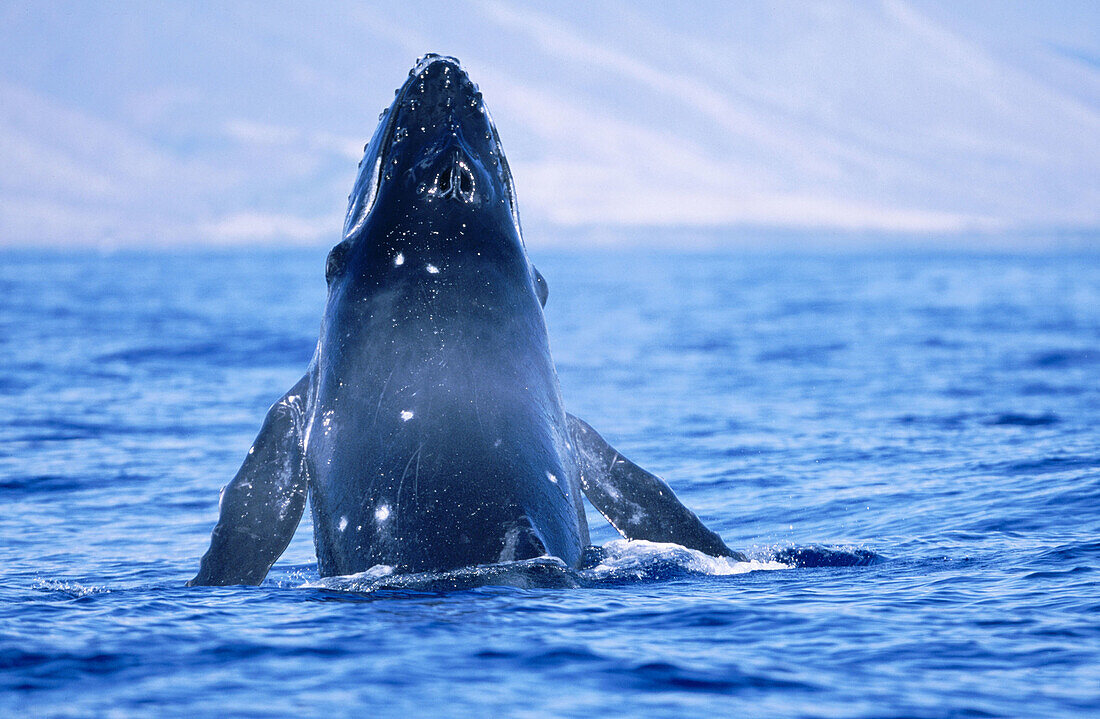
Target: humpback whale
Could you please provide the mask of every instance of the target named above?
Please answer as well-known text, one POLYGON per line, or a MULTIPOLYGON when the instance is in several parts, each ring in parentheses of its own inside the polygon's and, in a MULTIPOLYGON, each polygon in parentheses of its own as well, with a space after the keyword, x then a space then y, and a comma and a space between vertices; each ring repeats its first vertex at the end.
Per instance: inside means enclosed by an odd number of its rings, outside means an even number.
POLYGON ((369 141, 351 194, 342 239, 326 257, 327 299, 314 356, 304 376, 270 409, 236 476, 222 489, 217 523, 192 585, 259 584, 291 540, 309 498, 320 575, 353 575, 380 564, 401 572, 431 572, 550 556, 576 568, 589 542, 583 496, 626 538, 676 543, 714 555, 741 558, 684 506, 665 482, 626 459, 585 422, 565 412, 542 311, 548 296, 547 282, 531 263, 524 246, 512 175, 481 94, 455 58, 429 54, 417 62, 369 141))

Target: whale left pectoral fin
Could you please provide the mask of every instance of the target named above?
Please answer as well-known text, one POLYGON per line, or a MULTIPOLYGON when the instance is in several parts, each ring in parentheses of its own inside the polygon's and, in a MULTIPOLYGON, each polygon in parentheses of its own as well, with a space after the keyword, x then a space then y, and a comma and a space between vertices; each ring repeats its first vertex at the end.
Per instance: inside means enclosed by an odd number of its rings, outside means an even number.
POLYGON ((259 585, 272 565, 287 547, 301 519, 306 501, 307 486, 302 439, 302 408, 309 383, 308 375, 270 408, 260 432, 237 474, 222 491, 219 507, 219 519, 212 533, 210 547, 202 559, 198 575, 188 582, 188 586, 209 585, 259 585))
POLYGON ((730 549, 717 534, 706 527, 693 512, 682 504, 663 480, 633 463, 608 444, 591 426, 571 414, 567 414, 569 428, 581 474, 581 484, 586 497, 620 534, 627 538, 678 544, 714 556, 732 557, 740 561, 746 561, 745 555, 730 549))

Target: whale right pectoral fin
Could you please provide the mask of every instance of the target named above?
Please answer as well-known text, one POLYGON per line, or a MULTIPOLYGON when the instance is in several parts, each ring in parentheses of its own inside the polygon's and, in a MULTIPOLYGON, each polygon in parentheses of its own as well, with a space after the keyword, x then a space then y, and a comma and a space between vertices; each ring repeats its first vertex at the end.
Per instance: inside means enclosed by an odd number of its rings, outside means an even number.
POLYGON ((202 559, 198 575, 188 582, 188 586, 260 584, 273 564, 287 547, 301 519, 306 501, 307 487, 302 438, 303 408, 311 377, 307 374, 269 410, 259 434, 237 474, 222 491, 219 505, 220 517, 212 533, 210 547, 202 559))
POLYGON ((745 562, 746 556, 730 549, 717 534, 706 527, 692 511, 683 505, 664 481, 625 458, 584 421, 570 414, 567 418, 576 458, 580 468, 582 489, 593 506, 626 538, 678 544, 714 556, 731 557, 745 562))

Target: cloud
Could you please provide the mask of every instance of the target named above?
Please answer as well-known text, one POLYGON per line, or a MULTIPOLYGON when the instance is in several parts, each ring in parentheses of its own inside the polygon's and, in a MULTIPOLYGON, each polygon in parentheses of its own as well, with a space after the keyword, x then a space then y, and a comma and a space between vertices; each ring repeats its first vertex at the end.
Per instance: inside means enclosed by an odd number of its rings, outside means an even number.
POLYGON ((611 74, 641 86, 653 93, 665 96, 708 118, 719 131, 735 134, 767 147, 803 152, 795 138, 778 130, 776 125, 746 110, 746 106, 737 102, 729 95, 706 81, 721 66, 711 67, 712 73, 670 71, 648 62, 641 55, 613 50, 608 43, 588 40, 552 17, 528 7, 521 11, 499 2, 482 2, 481 6, 490 18, 510 29, 524 33, 529 40, 559 61, 594 69, 601 74, 611 74))
POLYGON ((713 227, 745 225, 898 232, 955 232, 971 229, 987 230, 997 226, 992 219, 941 212, 878 206, 839 199, 794 193, 734 193, 713 188, 685 189, 623 182, 605 167, 598 165, 575 165, 550 161, 526 165, 519 169, 528 182, 522 190, 537 199, 553 223, 569 226, 602 225, 673 227, 713 227))
POLYGON ((254 212, 239 212, 202 225, 198 228, 200 235, 214 242, 231 244, 267 242, 273 241, 309 244, 316 243, 326 236, 335 237, 339 232, 343 218, 337 217, 303 218, 294 215, 254 212))
POLYGON ((563 160, 552 157, 514 159, 512 163, 523 208, 534 205, 535 212, 554 223, 568 225, 599 224, 674 226, 710 226, 750 224, 865 230, 945 232, 992 225, 991 219, 964 214, 875 204, 818 193, 794 192, 777 188, 778 180, 767 168, 755 168, 716 156, 698 143, 588 109, 564 97, 512 83, 506 77, 487 73, 494 86, 501 90, 501 104, 549 146, 576 159, 563 160))
POLYGON ((292 149, 296 152, 309 151, 326 153, 350 160, 357 161, 363 154, 362 141, 356 138, 342 137, 331 133, 321 132, 307 132, 297 128, 283 127, 241 119, 234 119, 224 123, 227 136, 241 143, 277 148, 292 149))
POLYGON ((321 13, 293 8, 243 23, 240 12, 216 8, 181 19, 165 6, 149 6, 125 27, 102 11, 84 11, 78 35, 61 18, 30 5, 14 15, 0 56, 0 244, 320 243, 337 236, 343 201, 377 112, 416 55, 432 49, 461 56, 493 109, 514 172, 526 225, 552 238, 557 228, 749 225, 884 232, 964 232, 973 228, 1100 227, 1100 145, 1100 66, 1066 58, 1100 56, 1087 33, 1059 29, 1081 13, 1043 13, 1042 34, 1032 33, 1031 10, 998 12, 999 34, 985 31, 987 10, 930 2, 833 2, 805 6, 712 2, 668 7, 597 2, 520 8, 495 1, 439 5, 430 12, 412 13, 398 0, 383 0, 369 7, 340 3, 321 13), (61 59, 41 49, 44 36, 63 38, 68 52, 61 59), (117 52, 102 55, 104 41, 117 52))

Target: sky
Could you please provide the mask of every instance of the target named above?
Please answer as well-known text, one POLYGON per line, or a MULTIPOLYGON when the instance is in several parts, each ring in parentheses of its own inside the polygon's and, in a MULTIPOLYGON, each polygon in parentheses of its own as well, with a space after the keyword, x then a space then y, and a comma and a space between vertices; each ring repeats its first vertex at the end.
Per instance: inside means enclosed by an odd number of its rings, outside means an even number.
POLYGON ((912 237, 965 238, 974 243, 1092 243, 1100 234, 1100 2, 1076 0, 1055 3, 913 0, 874 2, 496 2, 161 3, 57 4, 0 1, 0 246, 140 247, 272 244, 330 245, 336 243, 362 148, 417 56, 429 51, 457 56, 483 91, 513 169, 528 246, 657 241, 701 245, 749 243, 778 234, 812 238, 852 236, 877 245, 912 237))

